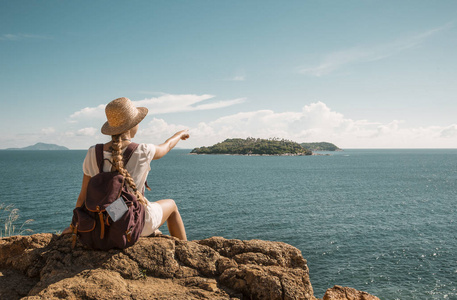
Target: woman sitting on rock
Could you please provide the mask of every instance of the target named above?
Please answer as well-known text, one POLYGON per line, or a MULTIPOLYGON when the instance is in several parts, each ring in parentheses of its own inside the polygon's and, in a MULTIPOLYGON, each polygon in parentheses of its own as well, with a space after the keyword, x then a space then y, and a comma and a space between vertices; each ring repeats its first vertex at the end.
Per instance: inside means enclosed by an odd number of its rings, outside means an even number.
MULTIPOLYGON (((124 176, 130 190, 144 207, 144 226, 140 236, 148 236, 158 232, 158 228, 166 222, 171 235, 182 240, 187 240, 184 224, 174 200, 170 199, 161 200, 154 202, 149 202, 144 196, 145 183, 150 169, 150 164, 152 160, 160 159, 170 151, 181 140, 185 140, 190 137, 187 130, 179 131, 163 143, 159 145, 147 144, 139 144, 124 167, 122 154, 136 134, 140 123, 148 113, 148 109, 144 107, 136 108, 128 98, 119 98, 110 102, 105 109, 107 120, 100 131, 104 134, 111 136, 111 141, 103 145, 103 172, 109 172, 115 169, 124 176)), ((80 207, 85 204, 89 180, 100 172, 96 157, 96 147, 92 146, 88 151, 83 164, 84 175, 81 190, 75 206, 80 207)), ((75 229, 68 227, 63 233, 71 233, 75 229)))

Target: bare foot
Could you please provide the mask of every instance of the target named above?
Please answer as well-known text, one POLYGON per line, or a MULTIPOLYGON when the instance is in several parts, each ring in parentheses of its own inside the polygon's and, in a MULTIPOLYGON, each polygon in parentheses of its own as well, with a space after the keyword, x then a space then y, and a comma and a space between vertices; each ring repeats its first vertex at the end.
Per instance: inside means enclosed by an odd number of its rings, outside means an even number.
POLYGON ((156 229, 151 236, 155 236, 162 235, 162 232, 158 229, 156 229))

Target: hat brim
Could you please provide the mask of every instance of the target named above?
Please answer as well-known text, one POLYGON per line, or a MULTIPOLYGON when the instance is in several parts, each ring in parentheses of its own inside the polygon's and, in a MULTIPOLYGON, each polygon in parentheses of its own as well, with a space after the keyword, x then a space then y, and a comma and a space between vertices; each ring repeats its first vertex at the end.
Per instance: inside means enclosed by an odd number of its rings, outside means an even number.
POLYGON ((148 109, 144 107, 137 107, 137 113, 136 117, 129 121, 129 122, 117 127, 110 126, 108 122, 105 122, 101 129, 102 134, 109 135, 117 135, 125 132, 134 127, 142 121, 148 113, 148 109))

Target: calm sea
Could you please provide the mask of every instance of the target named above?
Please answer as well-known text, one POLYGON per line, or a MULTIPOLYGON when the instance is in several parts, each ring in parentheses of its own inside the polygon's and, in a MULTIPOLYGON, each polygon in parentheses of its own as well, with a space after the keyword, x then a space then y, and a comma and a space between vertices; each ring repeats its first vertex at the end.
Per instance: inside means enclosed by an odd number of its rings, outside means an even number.
MULTIPOLYGON (((188 155, 186 150, 174 150, 162 159, 153 162, 148 182, 152 189, 146 196, 151 200, 173 198, 177 202, 185 222, 189 239, 202 239, 217 235, 229 238, 283 241, 299 248, 308 261, 312 283, 317 297, 322 297, 326 289, 336 284, 367 291, 383 299, 457 299, 457 150, 349 150, 333 153, 329 156, 289 157, 206 156, 188 155)), ((20 223, 30 218, 36 220, 27 226, 35 232, 57 232, 69 224, 73 208, 79 192, 82 175, 81 167, 86 151, 0 151, 0 164, 2 171, 0 186, 0 203, 11 204, 20 209, 20 223)))

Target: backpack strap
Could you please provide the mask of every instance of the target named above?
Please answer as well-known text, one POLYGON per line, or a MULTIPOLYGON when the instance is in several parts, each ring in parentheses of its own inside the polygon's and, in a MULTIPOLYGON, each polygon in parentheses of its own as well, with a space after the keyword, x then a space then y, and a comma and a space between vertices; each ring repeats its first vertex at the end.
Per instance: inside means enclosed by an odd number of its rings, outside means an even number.
POLYGON ((139 144, 131 142, 127 147, 123 154, 124 167, 125 166, 126 166, 134 151, 138 148, 139 144))
MULTIPOLYGON (((128 161, 132 155, 139 145, 140 144, 133 143, 133 142, 129 144, 123 155, 124 165, 125 166, 126 166, 128 161)), ((145 187, 146 188, 150 191, 152 189, 148 186, 147 181, 147 179, 144 184, 143 189, 141 192, 144 196, 145 191, 145 187)))
POLYGON ((97 144, 95 147, 96 159, 98 168, 100 173, 103 172, 103 165, 104 161, 103 154, 103 150, 104 144, 97 144))
MULTIPOLYGON (((104 160, 103 151, 104 144, 97 144, 95 147, 95 151, 97 164, 100 173, 103 172, 103 168, 104 160)), ((133 153, 137 148, 140 145, 136 143, 130 143, 127 147, 123 154, 123 156, 124 166, 125 166, 131 157, 133 153)))

